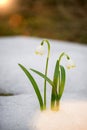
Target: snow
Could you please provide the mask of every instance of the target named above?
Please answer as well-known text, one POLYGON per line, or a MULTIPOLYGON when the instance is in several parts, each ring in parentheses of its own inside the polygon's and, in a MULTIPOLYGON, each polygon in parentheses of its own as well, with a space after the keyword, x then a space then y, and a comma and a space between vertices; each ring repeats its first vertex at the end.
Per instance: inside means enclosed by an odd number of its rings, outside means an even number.
MULTIPOLYGON (((12 93, 15 95, 6 97, 0 96, 0 130, 34 130, 32 129, 39 130, 45 130, 43 129, 52 130, 56 130, 60 128, 60 130, 65 130, 64 128, 68 127, 67 128, 66 130, 74 130, 72 129, 81 130, 86 130, 87 128, 86 122, 87 118, 86 110, 87 110, 87 78, 87 71, 86 67, 87 63, 87 46, 85 45, 80 45, 76 43, 72 43, 59 41, 55 40, 49 40, 51 44, 51 54, 49 64, 49 77, 52 78, 54 69, 55 63, 60 53, 64 51, 65 52, 69 54, 76 64, 76 68, 71 70, 67 70, 67 79, 66 83, 65 92, 63 95, 60 107, 60 111, 56 113, 56 114, 50 111, 46 111, 45 113, 41 113, 40 114, 38 101, 34 92, 32 86, 20 68, 19 69, 18 63, 22 64, 28 68, 34 68, 39 70, 40 71, 44 72, 44 68, 45 64, 46 54, 43 56, 38 56, 34 54, 35 49, 40 43, 42 40, 41 38, 27 37, 10 37, 6 38, 0 38, 0 93, 12 93), (47 124, 51 123, 50 124, 52 125, 45 125, 47 124), (55 117, 55 119, 52 118, 55 117), (49 115, 47 114, 50 113, 49 115), (51 121, 49 120, 52 119, 51 121), (63 126, 62 124, 63 121, 63 126)), ((40 89, 43 95, 43 80, 36 75, 32 73, 36 80, 39 85, 40 89)), ((49 107, 50 101, 50 96, 51 88, 48 83, 47 94, 47 100, 48 98, 47 104, 49 107)), ((62 63, 66 64, 66 58, 62 59, 62 63)), ((47 48, 46 44, 44 46, 47 48)))
POLYGON ((37 114, 34 120, 35 120, 35 125, 37 130, 59 130, 57 129, 64 130, 87 130, 87 122, 86 124, 87 116, 87 112, 86 114, 87 106, 87 102, 62 102, 61 105, 61 107, 59 111, 57 112, 52 111, 48 110, 44 112, 39 114, 39 118, 37 114))

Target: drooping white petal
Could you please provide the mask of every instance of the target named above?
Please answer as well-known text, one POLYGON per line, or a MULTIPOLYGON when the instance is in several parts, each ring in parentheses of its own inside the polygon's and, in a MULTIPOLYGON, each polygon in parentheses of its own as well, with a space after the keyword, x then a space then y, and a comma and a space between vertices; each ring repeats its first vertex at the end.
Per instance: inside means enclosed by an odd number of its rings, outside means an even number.
POLYGON ((43 55, 44 53, 44 47, 41 45, 37 47, 35 53, 39 55, 43 55))
POLYGON ((69 58, 67 65, 67 69, 70 69, 75 67, 75 63, 70 59, 69 58))

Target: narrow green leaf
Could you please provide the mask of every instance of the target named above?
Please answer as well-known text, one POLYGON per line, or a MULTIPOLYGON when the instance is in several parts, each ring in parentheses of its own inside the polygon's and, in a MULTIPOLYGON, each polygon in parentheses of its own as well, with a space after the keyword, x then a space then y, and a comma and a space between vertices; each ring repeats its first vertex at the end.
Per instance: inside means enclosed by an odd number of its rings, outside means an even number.
POLYGON ((57 90, 54 86, 52 89, 51 98, 51 104, 55 104, 54 103, 57 99, 57 90))
POLYGON ((53 82, 54 86, 52 90, 51 99, 51 101, 52 105, 54 101, 55 103, 56 99, 57 101, 58 95, 57 89, 59 89, 58 83, 59 85, 58 81, 59 83, 59 61, 57 60, 54 72, 53 82))
POLYGON ((34 72, 43 78, 47 80, 50 85, 53 86, 53 82, 46 76, 42 73, 34 69, 29 69, 34 72))
POLYGON ((59 70, 59 61, 57 60, 55 68, 53 80, 53 84, 54 84, 56 88, 58 83, 59 70))
POLYGON ((60 71, 61 75, 60 76, 60 80, 59 93, 59 100, 61 98, 64 91, 65 83, 66 76, 64 67, 60 65, 60 71))
POLYGON ((32 76, 29 72, 23 65, 19 64, 18 64, 24 72, 30 81, 34 89, 38 99, 40 106, 41 109, 43 109, 43 102, 42 97, 40 91, 36 82, 32 76))

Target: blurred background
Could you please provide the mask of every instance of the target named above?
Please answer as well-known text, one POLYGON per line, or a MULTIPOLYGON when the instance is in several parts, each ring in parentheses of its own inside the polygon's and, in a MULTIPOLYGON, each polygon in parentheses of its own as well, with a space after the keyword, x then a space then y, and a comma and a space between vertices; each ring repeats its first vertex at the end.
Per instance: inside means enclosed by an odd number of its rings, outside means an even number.
POLYGON ((61 40, 72 41, 76 42, 83 43, 87 44, 87 0, 0 0, 0 37, 5 36, 19 36, 17 35, 26 36, 34 36, 38 37, 56 39, 61 40))

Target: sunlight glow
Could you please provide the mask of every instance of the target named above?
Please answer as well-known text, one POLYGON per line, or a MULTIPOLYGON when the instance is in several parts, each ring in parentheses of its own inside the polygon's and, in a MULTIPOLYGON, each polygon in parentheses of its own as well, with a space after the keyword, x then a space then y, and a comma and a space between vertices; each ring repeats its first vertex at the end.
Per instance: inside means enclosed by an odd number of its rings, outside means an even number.
POLYGON ((16 9, 17 1, 18 0, 0 0, 0 13, 1 15, 10 13, 11 12, 15 10, 16 9))
POLYGON ((0 6, 4 6, 8 4, 9 2, 9 0, 0 0, 0 6))

